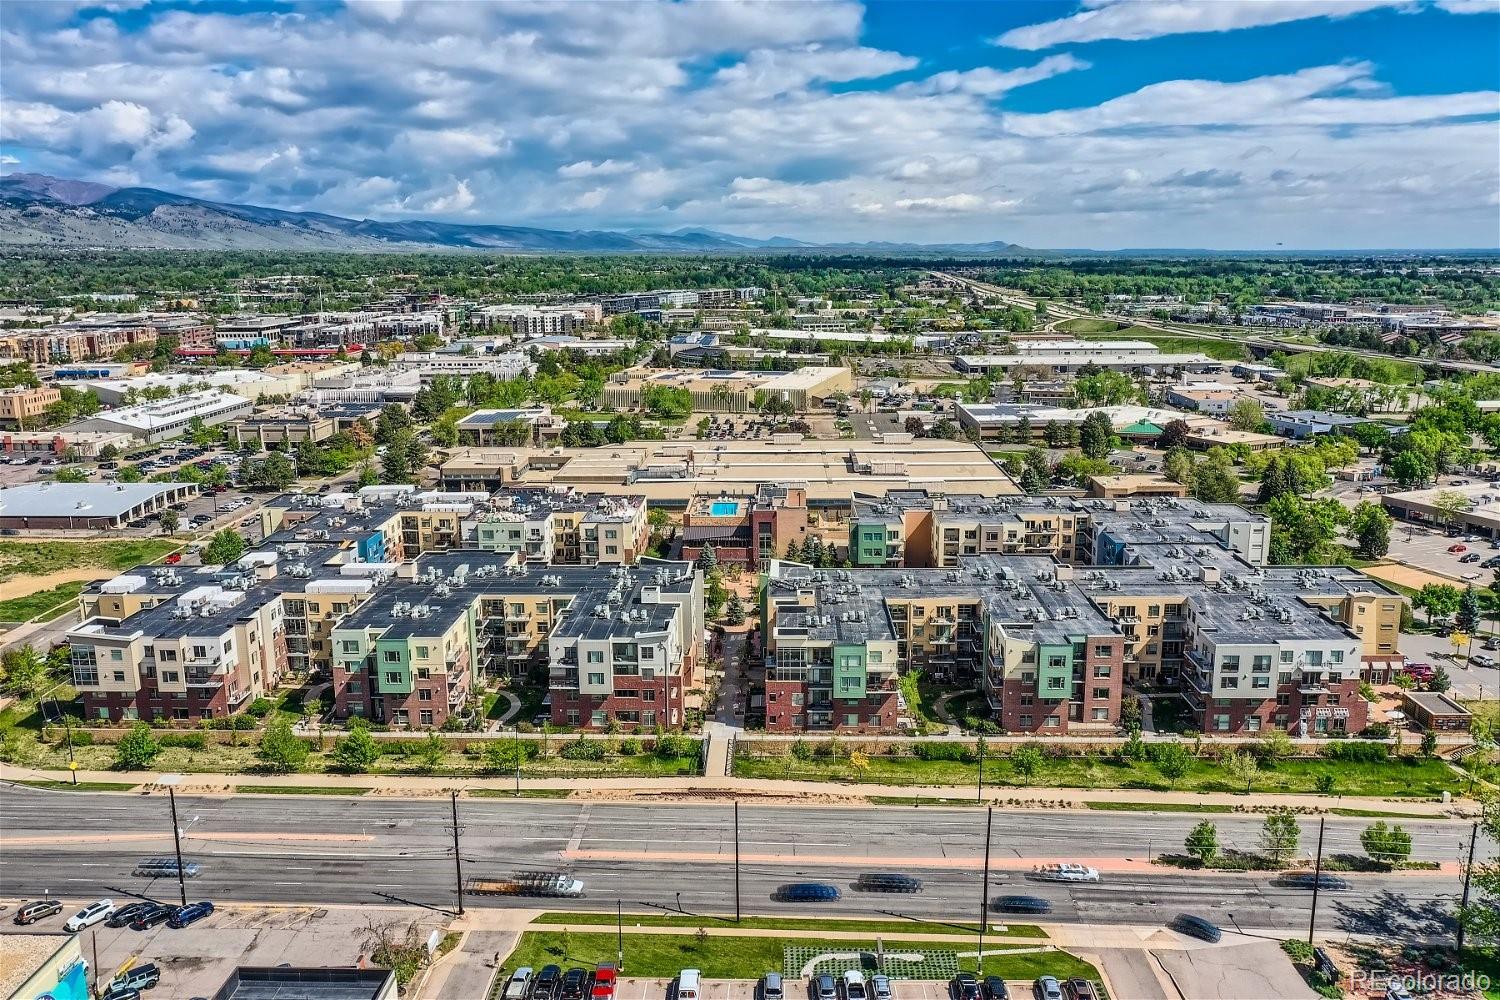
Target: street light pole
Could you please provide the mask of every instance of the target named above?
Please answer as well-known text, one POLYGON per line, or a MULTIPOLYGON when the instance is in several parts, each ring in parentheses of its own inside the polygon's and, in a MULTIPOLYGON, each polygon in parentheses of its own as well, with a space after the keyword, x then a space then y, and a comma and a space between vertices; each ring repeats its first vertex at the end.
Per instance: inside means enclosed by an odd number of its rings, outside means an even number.
POLYGON ((991 851, 991 839, 993 816, 993 805, 987 809, 984 863, 979 918, 978 945, 978 955, 975 974, 983 975, 984 939, 987 925, 988 903, 988 889, 991 851))
POLYGON ((70 770, 73 785, 77 785, 77 766, 71 734, 71 727, 67 716, 54 695, 52 700, 57 711, 64 724, 69 758, 70 770))
POLYGON ((1470 886, 1478 827, 1477 820, 1472 827, 1467 863, 1464 869, 1464 879, 1460 910, 1458 916, 1456 941, 1458 954, 1461 960, 1466 934, 1466 913, 1470 896, 1470 886))
POLYGON ((522 756, 521 747, 521 743, 519 739, 519 729, 517 724, 513 729, 515 747, 515 796, 519 798, 521 789, 521 760, 522 756))
POLYGON ((171 784, 168 789, 178 879, 181 904, 187 906, 185 886, 185 879, 181 846, 181 835, 175 803, 175 793, 171 784))
POLYGON ((982 736, 978 740, 978 780, 977 787, 976 802, 982 802, 984 790, 984 772, 985 742, 982 736))
POLYGON ((734 875, 736 915, 735 920, 737 924, 741 922, 741 882, 740 859, 739 808, 737 798, 734 802, 734 828, 735 862, 734 875))
POLYGON ((459 837, 460 831, 457 804, 457 791, 453 790, 451 794, 452 824, 456 877, 457 915, 464 916, 462 862, 459 837))
POLYGON ((1313 943, 1315 922, 1316 918, 1318 898, 1321 884, 1321 860, 1323 845, 1325 818, 1320 816, 1319 832, 1315 868, 1315 873, 1308 934, 1308 942, 1310 947, 1313 943))

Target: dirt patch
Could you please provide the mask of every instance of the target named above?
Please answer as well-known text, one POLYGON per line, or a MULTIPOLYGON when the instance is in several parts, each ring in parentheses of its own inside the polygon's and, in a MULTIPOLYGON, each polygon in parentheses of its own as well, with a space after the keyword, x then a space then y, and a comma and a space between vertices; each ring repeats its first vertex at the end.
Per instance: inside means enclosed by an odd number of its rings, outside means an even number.
POLYGON ((1436 573, 1400 564, 1389 563, 1368 566, 1362 570, 1368 575, 1380 580, 1417 590, 1428 584, 1457 585, 1461 586, 1465 583, 1460 578, 1436 573))
POLYGON ((117 575, 116 571, 100 567, 81 567, 39 575, 31 575, 15 577, 0 582, 0 601, 24 597, 68 583, 106 579, 117 575))

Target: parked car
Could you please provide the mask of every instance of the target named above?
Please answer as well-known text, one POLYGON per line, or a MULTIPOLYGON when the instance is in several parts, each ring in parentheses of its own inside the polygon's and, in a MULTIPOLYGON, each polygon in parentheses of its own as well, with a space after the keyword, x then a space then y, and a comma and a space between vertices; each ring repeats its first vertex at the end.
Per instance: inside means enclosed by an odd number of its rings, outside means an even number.
POLYGON ((1477 666, 1486 667, 1495 667, 1497 662, 1495 658, 1486 654, 1480 653, 1470 657, 1471 662, 1477 666))
POLYGON ((1402 983, 1396 982, 1392 982, 1388 984, 1383 1000, 1413 1000, 1413 996, 1402 983))
POLYGON ((1100 882, 1099 872, 1095 868, 1073 863, 1055 863, 1037 866, 1029 873, 1032 878, 1045 881, 1076 882, 1100 882))
POLYGON ((14 918, 14 923, 18 925, 30 925, 61 912, 63 908, 62 901, 54 899, 43 899, 22 904, 18 909, 14 918))
POLYGON ((1004 980, 998 976, 988 976, 983 980, 982 989, 984 1000, 1009 1000, 1008 988, 1004 980))
POLYGON ((167 921, 169 927, 176 929, 184 928, 199 920, 210 916, 214 911, 214 904, 209 901, 198 901, 178 907, 167 921))
POLYGON ((105 926, 111 928, 120 928, 128 926, 137 916, 156 905, 153 901, 140 901, 126 904, 116 909, 105 921, 105 926))
POLYGON ((859 969, 850 969, 845 971, 842 977, 842 985, 844 1000, 867 1000, 866 986, 863 974, 859 969))
POLYGON ((111 986, 103 995, 101 1000, 142 1000, 142 993, 138 990, 134 988, 125 986, 117 987, 111 986))
POLYGON ((1466 551, 1467 546, 1461 543, 1457 543, 1448 547, 1447 551, 1450 553, 1461 553, 1466 551))
POLYGON ((974 974, 962 972, 953 977, 949 984, 949 994, 950 1000, 982 1000, 980 982, 974 974))
POLYGON ((785 1000, 784 986, 781 974, 772 972, 762 976, 759 986, 759 1000, 785 1000))
POLYGON ((506 983, 501 995, 501 1000, 526 1000, 533 975, 533 967, 523 966, 514 970, 506 983))
POLYGON ((888 976, 882 974, 872 975, 869 981, 869 991, 870 1000, 894 1000, 892 981, 888 976))
POLYGON ((1065 981, 1064 986, 1068 1000, 1098 1000, 1098 992, 1091 981, 1076 977, 1065 981))
POLYGON ((617 980, 617 970, 613 964, 605 964, 597 967, 593 975, 590 993, 591 1000, 613 1000, 616 992, 617 980))
POLYGON ((1034 1000, 1064 1000, 1059 981, 1054 977, 1047 974, 1034 980, 1033 991, 1034 1000))
POLYGON ((66 931, 75 932, 83 930, 90 926, 107 920, 116 910, 115 904, 109 899, 101 899, 87 905, 66 921, 64 926, 66 931))
POLYGON ((897 873, 862 873, 856 881, 855 888, 861 891, 871 892, 914 893, 920 892, 922 888, 922 880, 909 875, 897 873))
POLYGON ((1180 914, 1168 925, 1173 929, 1181 933, 1212 943, 1218 943, 1222 937, 1222 931, 1218 926, 1204 918, 1189 914, 1180 914))
POLYGON ((583 1000, 589 986, 589 974, 585 969, 576 967, 568 970, 564 975, 561 982, 560 993, 561 1000, 583 1000))
POLYGON ((160 969, 154 963, 146 963, 131 968, 117 975, 111 982, 110 986, 111 990, 122 988, 141 990, 154 988, 159 982, 161 977, 160 969))
POLYGON ((1312 889, 1317 888, 1321 891, 1341 891, 1350 889, 1352 885, 1348 881, 1335 875, 1324 873, 1299 872, 1290 874, 1280 880, 1280 884, 1290 888, 1312 889))
POLYGON ((997 912, 1006 913, 1035 914, 1046 914, 1052 911, 1052 904, 1047 900, 1040 897, 1028 895, 1004 895, 996 898, 991 904, 991 908, 997 912))
POLYGON ((561 984, 562 974, 561 968, 556 965, 549 965, 542 968, 536 977, 532 987, 531 1000, 555 1000, 561 984))
POLYGON ((171 919, 178 907, 158 903, 139 914, 130 924, 131 929, 138 931, 143 931, 171 919))
POLYGON ((776 896, 780 901, 791 902, 816 902, 837 901, 842 895, 837 887, 824 883, 793 883, 781 887, 776 896))
POLYGON ((837 1000, 837 986, 834 977, 830 975, 819 975, 810 982, 810 993, 813 1000, 837 1000))
POLYGON ((701 995, 700 988, 700 970, 693 968, 681 970, 676 979, 676 1000, 699 1000, 701 995))

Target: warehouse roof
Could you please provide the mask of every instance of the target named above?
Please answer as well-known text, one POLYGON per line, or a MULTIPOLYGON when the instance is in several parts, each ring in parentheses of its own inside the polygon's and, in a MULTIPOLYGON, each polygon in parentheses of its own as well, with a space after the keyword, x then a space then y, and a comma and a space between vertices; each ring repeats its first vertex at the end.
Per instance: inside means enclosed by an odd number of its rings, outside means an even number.
POLYGON ((170 494, 193 485, 185 482, 149 483, 68 483, 47 482, 27 484, 0 489, 0 516, 13 517, 99 517, 118 516, 162 494, 170 494))

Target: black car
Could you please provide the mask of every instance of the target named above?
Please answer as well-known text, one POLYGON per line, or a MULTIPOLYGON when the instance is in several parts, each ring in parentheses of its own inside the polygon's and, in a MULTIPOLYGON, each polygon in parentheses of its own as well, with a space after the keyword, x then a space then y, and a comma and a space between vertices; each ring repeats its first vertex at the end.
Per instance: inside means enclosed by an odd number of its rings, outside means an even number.
POLYGON ((168 921, 168 926, 175 929, 184 928, 197 921, 211 915, 214 911, 214 904, 209 901, 198 901, 177 908, 168 921))
POLYGON ((1316 888, 1323 891, 1343 891, 1348 890, 1352 887, 1347 880, 1334 875, 1323 873, 1300 872, 1287 875, 1279 881, 1280 885, 1291 888, 1312 889, 1316 888))
POLYGON ((792 902, 816 902, 837 901, 841 896, 839 889, 832 885, 821 883, 796 883, 782 886, 775 897, 781 901, 792 902))
POLYGON ((810 990, 813 1000, 837 1000, 838 994, 837 985, 833 975, 818 975, 810 984, 810 990))
POLYGON ((894 873, 865 873, 860 875, 855 884, 856 889, 868 892, 911 893, 921 892, 922 886, 921 880, 909 875, 894 873))
POLYGON ((130 924, 131 929, 138 931, 143 931, 168 920, 175 914, 177 907, 164 904, 155 904, 148 909, 139 914, 130 924))
POLYGON ((563 974, 561 968, 556 965, 549 965, 542 968, 533 981, 530 996, 531 1000, 557 1000, 563 974))
POLYGON ((998 976, 988 976, 983 980, 982 987, 984 1000, 1009 1000, 1009 992, 1004 980, 998 976))
POLYGON ((982 1000, 981 986, 976 976, 970 973, 959 973, 950 981, 949 988, 950 1000, 982 1000))
POLYGON ((1220 942, 1223 933, 1219 927, 1204 918, 1188 914, 1178 914, 1168 926, 1182 933, 1212 943, 1220 942))
POLYGON ((1033 914, 1046 914, 1052 911, 1052 904, 1047 900, 1040 897, 1028 895, 1006 895, 995 898, 991 904, 991 908, 997 912, 1006 913, 1033 914))
POLYGON ((582 1000, 588 991, 590 977, 588 972, 581 968, 572 968, 567 971, 561 980, 560 995, 561 1000, 582 1000))
POLYGON ((105 926, 111 928, 122 928, 127 926, 143 913, 158 905, 150 901, 128 903, 114 911, 105 922, 105 926))

